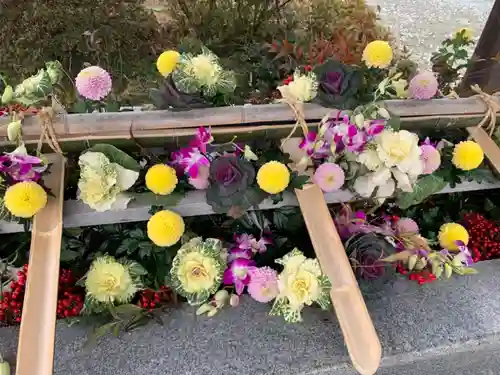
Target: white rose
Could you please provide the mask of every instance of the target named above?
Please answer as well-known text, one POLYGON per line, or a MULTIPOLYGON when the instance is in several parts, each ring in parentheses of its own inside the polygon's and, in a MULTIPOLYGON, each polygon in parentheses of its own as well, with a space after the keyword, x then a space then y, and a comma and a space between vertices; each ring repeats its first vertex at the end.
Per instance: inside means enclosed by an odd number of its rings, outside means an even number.
POLYGON ((367 198, 369 198, 373 193, 377 185, 375 184, 371 178, 367 175, 363 176, 361 176, 356 179, 353 186, 354 191, 362 197, 367 198))
POLYGON ((376 197, 380 205, 384 202, 386 198, 390 197, 394 194, 395 188, 395 183, 393 179, 392 178, 388 180, 384 184, 380 185, 379 186, 377 190, 376 197))

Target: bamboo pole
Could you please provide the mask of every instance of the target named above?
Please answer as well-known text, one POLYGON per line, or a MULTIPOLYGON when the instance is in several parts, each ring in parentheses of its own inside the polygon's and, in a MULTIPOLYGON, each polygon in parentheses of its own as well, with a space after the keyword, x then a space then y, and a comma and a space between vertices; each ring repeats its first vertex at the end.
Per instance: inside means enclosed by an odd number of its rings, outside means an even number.
POLYGON ((366 306, 348 258, 325 201, 323 193, 317 185, 308 185, 303 190, 295 189, 299 203, 314 249, 323 271, 329 278, 332 284, 330 296, 337 316, 352 363, 358 372, 363 375, 374 375, 379 366, 381 359, 381 345, 366 306))
POLYGON ((485 155, 488 159, 497 172, 500 173, 500 149, 498 146, 483 128, 477 127, 468 127, 467 130, 470 135, 481 147, 485 155))
POLYGON ((62 235, 62 218, 64 183, 64 159, 61 155, 51 154, 48 161, 52 163, 51 172, 44 178, 44 182, 55 197, 50 197, 46 206, 35 216, 33 224, 28 276, 18 344, 16 375, 52 375, 53 371, 54 346, 55 342, 56 306, 57 301, 61 243, 62 235))

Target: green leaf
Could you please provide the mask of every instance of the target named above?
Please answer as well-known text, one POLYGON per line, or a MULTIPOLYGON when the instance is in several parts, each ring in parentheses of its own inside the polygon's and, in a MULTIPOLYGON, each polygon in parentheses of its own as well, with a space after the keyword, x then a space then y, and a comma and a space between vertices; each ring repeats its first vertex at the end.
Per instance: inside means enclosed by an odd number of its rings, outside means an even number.
POLYGON ((476 269, 472 268, 463 268, 462 273, 464 275, 471 275, 478 274, 478 271, 476 269))
POLYGON ((310 179, 310 177, 306 175, 300 175, 294 174, 294 175, 289 185, 290 188, 293 189, 302 189, 304 185, 308 183, 310 179))
POLYGON ((392 113, 389 115, 391 115, 390 119, 387 122, 387 126, 391 128, 396 131, 399 131, 400 129, 401 121, 400 117, 392 113))
POLYGON ((138 306, 133 304, 125 304, 117 306, 114 309, 115 313, 119 315, 129 315, 134 314, 134 315, 139 313, 143 310, 138 306))
POLYGON ((73 113, 88 113, 86 101, 78 97, 78 99, 73 105, 71 108, 70 112, 73 113))
POLYGON ((129 267, 129 272, 136 276, 142 276, 147 274, 148 273, 146 269, 143 266, 136 262, 133 262, 129 267))
POLYGON ((111 162, 121 165, 124 168, 130 170, 138 172, 140 171, 140 166, 138 162, 130 156, 124 152, 114 146, 107 144, 97 144, 93 146, 87 151, 103 153, 111 162))
POLYGON ((405 192, 400 193, 397 195, 396 204, 402 209, 406 209, 413 205, 422 203, 425 199, 433 194, 437 193, 443 189, 447 186, 447 182, 442 178, 438 176, 431 174, 432 175, 427 175, 419 179, 416 183, 413 188, 413 192, 409 193, 405 192))
POLYGON ((78 252, 72 250, 66 249, 68 248, 63 248, 61 252, 60 261, 63 262, 69 262, 73 261, 78 258, 79 254, 78 252))

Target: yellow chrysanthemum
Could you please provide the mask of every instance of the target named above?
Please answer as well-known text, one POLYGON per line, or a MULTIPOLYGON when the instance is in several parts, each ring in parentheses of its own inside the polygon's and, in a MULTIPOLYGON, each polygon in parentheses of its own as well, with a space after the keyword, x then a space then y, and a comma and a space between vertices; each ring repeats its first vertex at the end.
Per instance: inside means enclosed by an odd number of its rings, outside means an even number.
POLYGON ((168 210, 164 210, 156 213, 150 218, 147 224, 147 233, 152 242, 159 246, 165 247, 174 245, 180 240, 185 230, 185 224, 182 217, 176 213, 168 210))
POLYGON ((24 182, 20 182, 8 188, 4 196, 4 202, 5 206, 14 216, 24 218, 31 218, 47 204, 47 194, 41 186, 35 182, 31 181, 26 181, 24 182))
POLYGON ((458 250, 458 246, 456 241, 462 241, 466 246, 469 241, 469 235, 466 229, 462 225, 455 223, 448 223, 442 225, 439 232, 438 237, 439 242, 441 246, 445 249, 452 250, 458 250))
POLYGON ((369 43, 365 48, 363 52, 362 59, 368 67, 372 67, 379 68, 383 69, 388 67, 391 63, 393 56, 393 52, 391 47, 388 42, 380 40, 376 40, 369 43))
POLYGON ((171 194, 174 190, 178 182, 176 171, 172 168, 164 164, 158 164, 151 167, 147 172, 145 178, 146 187, 154 193, 160 195, 166 195, 171 194))
POLYGON ((107 256, 103 256, 94 260, 85 280, 85 284, 87 295, 99 302, 106 303, 128 303, 139 289, 130 274, 128 267, 116 261, 113 257, 107 256))
POLYGON ((180 59, 180 55, 179 52, 172 50, 165 51, 158 57, 156 65, 157 65, 157 69, 161 75, 165 77, 172 73, 175 69, 180 59))
POLYGON ((463 31, 463 38, 466 40, 472 40, 473 38, 473 31, 472 29, 468 27, 463 27, 465 28, 458 29, 455 34, 455 36, 460 35, 463 31))
POLYGON ((455 145, 453 153, 452 163, 458 168, 467 171, 472 170, 480 166, 483 161, 484 157, 484 153, 480 145, 473 141, 464 141, 455 145))
POLYGON ((260 188, 264 191, 270 194, 277 194, 285 190, 290 182, 290 173, 288 168, 283 164, 279 162, 275 161, 270 161, 262 166, 259 170, 257 174, 257 182, 260 188))

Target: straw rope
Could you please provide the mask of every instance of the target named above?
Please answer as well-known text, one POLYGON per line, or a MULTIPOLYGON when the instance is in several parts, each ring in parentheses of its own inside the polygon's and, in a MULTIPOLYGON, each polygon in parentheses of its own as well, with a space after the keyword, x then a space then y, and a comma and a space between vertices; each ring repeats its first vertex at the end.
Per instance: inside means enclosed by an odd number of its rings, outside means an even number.
POLYGON ((495 93, 491 95, 484 92, 481 89, 478 85, 472 85, 471 90, 477 94, 476 96, 480 98, 485 104, 487 108, 484 117, 477 126, 477 128, 482 128, 491 136, 493 135, 496 128, 497 113, 500 112, 500 104, 494 99, 498 99, 500 96, 500 92, 495 93))

